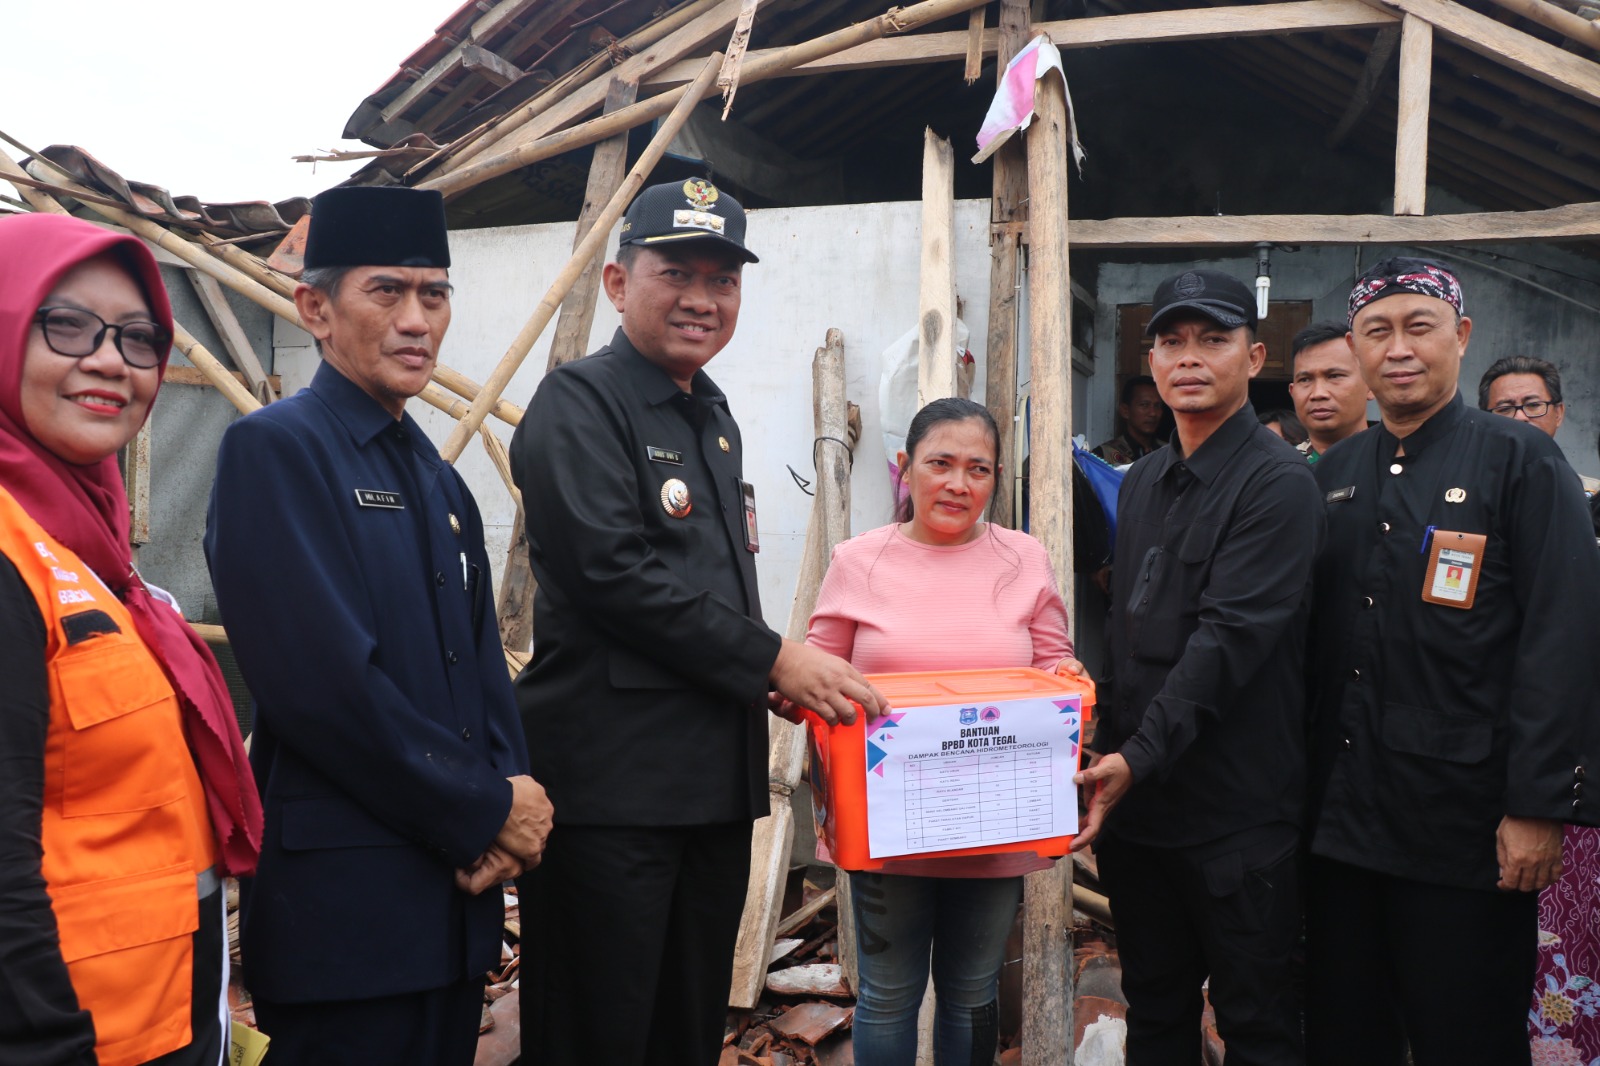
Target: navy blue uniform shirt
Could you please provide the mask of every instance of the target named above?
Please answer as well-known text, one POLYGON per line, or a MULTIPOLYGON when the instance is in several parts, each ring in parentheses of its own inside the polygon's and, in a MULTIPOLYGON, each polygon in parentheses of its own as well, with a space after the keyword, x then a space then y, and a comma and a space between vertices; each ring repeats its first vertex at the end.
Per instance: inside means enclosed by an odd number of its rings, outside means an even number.
POLYGON ((499 963, 502 899, 495 890, 470 898, 454 887, 453 872, 478 858, 502 828, 511 806, 510 776, 527 773, 527 756, 494 615, 481 519, 468 489, 409 415, 398 419, 327 363, 307 389, 235 422, 223 436, 204 540, 219 608, 256 706, 251 761, 265 805, 266 829, 258 872, 243 896, 242 937, 254 993, 286 1003, 372 997, 426 990, 481 973, 499 963))

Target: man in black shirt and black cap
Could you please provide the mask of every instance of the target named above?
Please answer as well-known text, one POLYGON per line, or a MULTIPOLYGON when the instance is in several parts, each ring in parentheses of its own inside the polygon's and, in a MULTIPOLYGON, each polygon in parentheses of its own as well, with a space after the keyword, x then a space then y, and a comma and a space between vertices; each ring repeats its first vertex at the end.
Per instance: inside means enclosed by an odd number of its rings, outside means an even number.
POLYGON ((1248 401, 1248 382, 1262 367, 1266 349, 1254 339, 1255 301, 1251 289, 1223 273, 1196 269, 1165 279, 1156 290, 1150 361, 1156 383, 1177 424, 1172 443, 1135 463, 1121 489, 1109 637, 1112 674, 1102 694, 1098 763, 1076 779, 1097 786, 1078 848, 1101 836, 1096 853, 1115 917, 1128 1004, 1128 1063, 1137 1066, 1199 1062, 1202 983, 1207 981, 1230 1066, 1280 1066, 1303 1061, 1288 964, 1300 930, 1297 866, 1305 780, 1303 665, 1312 562, 1323 531, 1315 483, 1300 453, 1259 423, 1248 401))
POLYGON ((747 888, 753 820, 769 813, 767 766, 769 689, 825 715, 852 718, 851 699, 875 712, 880 698, 848 662, 784 638, 762 623, 755 564, 759 547, 754 488, 743 480, 743 443, 726 398, 703 369, 733 337, 741 300, 743 267, 757 259, 744 245, 746 216, 736 200, 707 180, 694 179, 648 187, 629 205, 616 258, 603 269, 604 291, 623 319, 609 345, 544 377, 511 444, 512 471, 526 503, 530 562, 537 581, 534 657, 516 684, 533 764, 556 806, 558 822, 542 866, 521 881, 525 960, 522 981, 524 1059, 540 1066, 587 1066, 599 1057, 609 1066, 712 1066, 721 1050, 736 935, 747 888))
POLYGON ((1381 424, 1331 448, 1315 468, 1330 534, 1316 569, 1317 606, 1311 656, 1313 798, 1308 893, 1307 1039, 1312 1063, 1400 1066, 1408 1043, 1415 1066, 1514 1066, 1531 1062, 1527 1023, 1536 958, 1538 893, 1562 872, 1562 822, 1595 824, 1600 814, 1584 782, 1599 724, 1600 564, 1578 478, 1549 436, 1524 423, 1468 408, 1457 390, 1461 364, 1472 330, 1457 277, 1438 262, 1399 257, 1376 264, 1357 282, 1349 301, 1350 345, 1381 410, 1381 424))

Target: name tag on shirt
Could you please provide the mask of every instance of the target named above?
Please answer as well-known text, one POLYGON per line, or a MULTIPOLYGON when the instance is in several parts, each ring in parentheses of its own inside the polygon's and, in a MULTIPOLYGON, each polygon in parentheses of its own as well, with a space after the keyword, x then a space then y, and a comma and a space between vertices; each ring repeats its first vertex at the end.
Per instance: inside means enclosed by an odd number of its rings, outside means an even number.
POLYGON ((1462 609, 1470 609, 1474 603, 1476 588, 1485 556, 1487 539, 1485 535, 1435 529, 1424 577, 1422 599, 1426 602, 1462 609))
POLYGON ((738 483, 741 497, 747 541, 747 550, 753 553, 759 552, 759 543, 754 488, 752 484, 739 479, 738 483))
POLYGON ((647 446, 647 457, 651 461, 683 466, 683 457, 680 451, 652 446, 647 446))
POLYGON ((1355 495, 1355 486, 1351 485, 1332 490, 1325 494, 1325 504, 1331 504, 1350 500, 1355 495))
POLYGON ((405 505, 401 496, 398 492, 384 490, 362 489, 355 489, 355 494, 359 506, 364 507, 387 509, 404 509, 405 505))

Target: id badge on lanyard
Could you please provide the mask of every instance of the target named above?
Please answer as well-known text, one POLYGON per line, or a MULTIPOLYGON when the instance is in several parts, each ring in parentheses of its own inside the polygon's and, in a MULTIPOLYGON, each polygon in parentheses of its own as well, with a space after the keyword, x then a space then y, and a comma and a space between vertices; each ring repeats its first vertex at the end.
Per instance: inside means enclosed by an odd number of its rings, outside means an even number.
POLYGON ((752 554, 760 551, 754 488, 750 482, 738 479, 746 537, 746 547, 752 554))

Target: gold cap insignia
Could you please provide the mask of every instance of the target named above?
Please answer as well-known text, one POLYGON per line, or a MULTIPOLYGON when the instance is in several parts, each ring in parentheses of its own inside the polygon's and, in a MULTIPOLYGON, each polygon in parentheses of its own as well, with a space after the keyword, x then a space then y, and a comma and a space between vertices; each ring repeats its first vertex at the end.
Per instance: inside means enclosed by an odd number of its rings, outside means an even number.
POLYGON ((718 189, 711 183, 703 179, 690 179, 684 183, 683 190, 690 207, 705 208, 716 201, 720 195, 718 189))
POLYGON ((680 479, 670 479, 662 485, 660 492, 660 501, 666 513, 674 518, 684 518, 691 512, 692 508, 688 486, 680 479))

